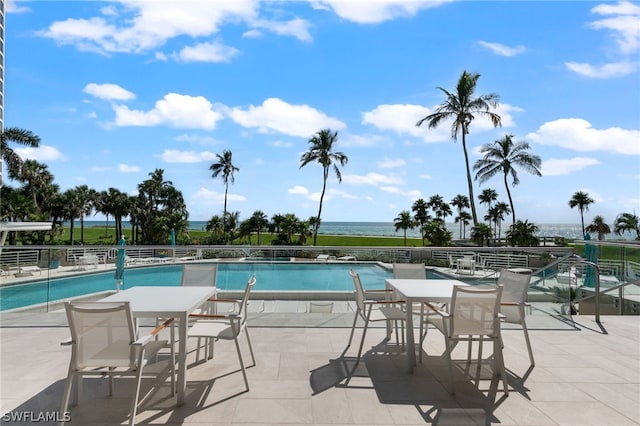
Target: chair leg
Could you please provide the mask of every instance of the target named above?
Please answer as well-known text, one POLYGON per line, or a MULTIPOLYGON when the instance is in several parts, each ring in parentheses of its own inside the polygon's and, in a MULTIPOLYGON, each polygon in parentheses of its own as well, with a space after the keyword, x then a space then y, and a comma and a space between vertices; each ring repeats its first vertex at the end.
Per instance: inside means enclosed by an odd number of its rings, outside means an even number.
POLYGON ((59 425, 61 426, 65 424, 64 418, 64 414, 68 409, 69 400, 71 395, 72 385, 75 378, 72 369, 70 365, 66 381, 62 399, 60 411, 60 415, 62 420, 60 420, 59 425))
POLYGON ((252 361, 252 366, 254 366, 257 364, 256 363, 249 334, 248 328, 245 326, 244 330, 246 337, 250 353, 252 361))
POLYGON ((502 379, 504 388, 505 396, 508 396, 509 393, 508 388, 507 377, 502 348, 503 346, 501 335, 499 335, 497 339, 499 341, 494 341, 494 358, 498 362, 498 366, 502 379))
POLYGON ((244 363, 240 349, 239 342, 238 343, 237 333, 235 333, 234 340, 238 357, 246 388, 247 391, 249 391, 249 385, 244 363))
POLYGON ((522 326, 523 330, 527 347, 529 355, 531 366, 535 366, 535 362, 534 359, 530 340, 526 323, 523 317, 522 326))
POLYGON ((354 315, 354 321, 353 321, 351 330, 348 342, 341 356, 342 357, 345 355, 350 346, 351 345, 354 334, 355 328, 359 314, 359 309, 357 309, 355 314, 354 315))
POLYGON ((448 370, 449 374, 450 390, 451 395, 455 395, 455 390, 453 376, 452 360, 451 353, 452 347, 451 342, 450 342, 448 337, 445 337, 445 342, 447 358, 448 370))
POLYGON ((134 392, 134 396, 132 402, 130 413, 129 426, 135 426, 135 417, 137 413, 138 399, 141 385, 142 373, 142 369, 140 361, 142 357, 140 357, 138 366, 139 365, 136 377, 136 387, 134 392))

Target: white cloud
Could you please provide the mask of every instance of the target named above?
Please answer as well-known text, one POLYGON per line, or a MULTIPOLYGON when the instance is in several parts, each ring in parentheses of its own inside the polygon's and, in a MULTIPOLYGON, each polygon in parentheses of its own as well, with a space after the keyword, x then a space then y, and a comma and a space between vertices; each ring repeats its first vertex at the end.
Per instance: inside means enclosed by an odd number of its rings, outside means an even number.
POLYGON ((112 100, 125 101, 135 99, 135 94, 115 84, 105 84, 89 83, 83 88, 83 92, 104 100, 112 100))
POLYGON ((551 176, 568 175, 574 172, 579 171, 590 166, 596 165, 601 163, 597 159, 585 157, 576 157, 568 159, 557 159, 553 158, 544 160, 541 167, 541 172, 543 176, 551 176))
POLYGON ((384 145, 390 146, 392 145, 389 140, 381 135, 373 134, 361 135, 345 134, 340 136, 340 145, 344 147, 372 147, 384 145))
MULTIPOLYGON (((264 29, 275 34, 283 36, 292 36, 304 42, 311 42, 312 38, 309 32, 310 23, 308 21, 298 18, 287 21, 282 21, 256 20, 252 22, 252 25, 258 28, 264 29)), ((251 37, 256 38, 255 36, 261 33, 258 32, 254 32, 252 33, 247 33, 243 34, 243 37, 251 37)))
POLYGON ((487 48, 497 55, 502 56, 510 57, 518 55, 526 51, 526 49, 524 46, 520 45, 513 47, 507 46, 502 44, 483 41, 476 42, 481 46, 487 48))
POLYGON ((576 151, 586 152, 593 151, 606 151, 621 154, 640 155, 640 131, 623 129, 616 127, 605 129, 594 129, 587 120, 575 118, 557 120, 543 124, 536 132, 530 133, 525 137, 536 143, 545 145, 556 146, 576 151))
POLYGON ((255 39, 262 38, 264 35, 262 31, 256 29, 252 29, 247 31, 242 34, 242 37, 245 38, 255 39))
POLYGON ((141 169, 139 166, 135 166, 122 163, 118 165, 118 170, 123 173, 139 173, 141 169))
POLYGON ((570 62, 566 62, 565 65, 568 69, 578 74, 591 78, 602 78, 621 77, 636 72, 640 67, 640 62, 623 62, 606 64, 599 67, 586 63, 570 62))
POLYGON ((331 117, 307 105, 293 105, 276 98, 267 98, 260 107, 252 105, 246 110, 238 108, 231 108, 228 112, 231 119, 242 126, 248 128, 255 128, 264 133, 275 131, 288 135, 309 138, 320 129, 327 128, 334 130, 339 130, 347 127, 342 121, 331 117))
POLYGON ((19 155, 22 159, 26 159, 35 160, 39 162, 55 161, 62 160, 66 160, 66 158, 57 148, 47 145, 41 145, 36 148, 27 147, 23 148, 14 148, 14 152, 19 155))
POLYGON ((196 163, 200 162, 213 161, 217 159, 216 154, 207 151, 199 152, 191 151, 169 150, 164 150, 160 157, 164 161, 168 163, 196 163))
POLYGON ((225 1, 211 0, 174 2, 158 1, 122 0, 100 10, 101 15, 85 19, 69 19, 54 22, 37 34, 55 40, 59 43, 73 45, 80 50, 93 51, 103 54, 120 53, 144 53, 163 46, 170 40, 188 37, 194 39, 218 34, 221 26, 229 24, 244 24, 251 30, 256 28, 270 31, 279 35, 292 36, 304 41, 309 41, 311 37, 308 31, 309 23, 298 18, 281 22, 260 18, 259 13, 262 3, 254 0, 243 0, 225 1))
POLYGON ((305 187, 298 185, 296 185, 286 191, 291 194, 296 194, 307 195, 309 192, 309 190, 305 187))
POLYGON ((211 63, 230 62, 239 52, 235 47, 225 46, 221 41, 217 41, 210 43, 199 43, 193 46, 185 46, 180 52, 172 54, 172 57, 177 60, 183 62, 206 62, 211 63))
MULTIPOLYGON (((418 105, 406 104, 378 105, 374 110, 363 113, 362 124, 370 124, 381 130, 387 130, 420 138, 425 142, 434 142, 449 141, 451 137, 451 120, 442 122, 437 128, 429 129, 426 121, 419 127, 415 126, 419 120, 431 114, 434 110, 418 105)), ((512 111, 520 112, 521 108, 501 103, 493 112, 501 116, 502 127, 513 127, 515 123, 511 114, 512 111)), ((494 128, 490 120, 476 117, 471 126, 471 131, 488 131, 494 128)))
POLYGON ((380 168, 398 168, 406 166, 406 161, 402 159, 392 159, 386 158, 376 164, 380 168))
POLYGON ((593 21, 588 24, 589 27, 595 29, 605 29, 611 31, 620 51, 624 54, 630 54, 640 49, 640 26, 639 22, 640 16, 640 7, 636 2, 635 4, 627 1, 622 1, 615 4, 601 4, 593 8, 590 12, 601 15, 611 16, 604 19, 593 21))
POLYGON ((24 2, 18 2, 14 0, 7 0, 5 6, 5 11, 8 13, 24 13, 29 12, 32 10, 26 6, 23 5, 24 2), (20 5, 17 4, 20 3, 20 5))
MULTIPOLYGON (((200 203, 209 205, 220 204, 224 203, 225 196, 224 192, 220 193, 221 192, 214 191, 204 188, 200 188, 193 196, 192 198, 200 203)), ((229 193, 227 196, 227 201, 243 202, 248 200, 247 198, 241 195, 229 193)))
POLYGON ((404 183, 402 179, 398 177, 388 176, 377 173, 372 172, 365 175, 343 174, 342 181, 347 184, 358 185, 371 185, 375 186, 386 185, 400 185, 404 183))
POLYGON ((447 0, 440 1, 432 0, 372 0, 364 1, 342 0, 311 0, 311 6, 317 9, 331 10, 343 19, 354 22, 364 24, 378 23, 394 19, 400 17, 410 17, 415 15, 424 9, 435 7, 448 2, 447 0))
POLYGON ((617 61, 598 66, 583 62, 569 61, 565 63, 567 69, 583 76, 591 78, 610 78, 626 76, 635 72, 640 68, 640 63, 636 58, 630 59, 629 57, 640 49, 640 6, 627 1, 621 1, 616 4, 607 3, 598 5, 592 8, 591 12, 605 17, 588 23, 587 27, 596 30, 609 30, 616 43, 617 51, 623 56, 617 61))
POLYGON ((181 134, 176 137, 175 140, 181 142, 185 142, 193 144, 207 146, 220 144, 221 142, 210 136, 198 135, 181 134))
POLYGON ((205 98, 201 96, 196 96, 182 95, 174 93, 169 93, 161 100, 157 101, 153 109, 149 111, 132 110, 123 105, 115 105, 114 110, 116 115, 114 123, 117 126, 151 126, 166 125, 177 128, 190 128, 210 130, 215 128, 217 120, 222 119, 222 115, 213 109, 213 105, 205 98))

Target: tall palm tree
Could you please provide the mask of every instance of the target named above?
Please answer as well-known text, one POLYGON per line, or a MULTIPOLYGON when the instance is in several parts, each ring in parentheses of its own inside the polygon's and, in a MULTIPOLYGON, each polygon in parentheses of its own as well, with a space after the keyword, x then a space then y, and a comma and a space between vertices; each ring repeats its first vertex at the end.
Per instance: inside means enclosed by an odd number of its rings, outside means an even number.
POLYGON ((406 239, 407 229, 413 229, 416 224, 409 211, 402 211, 394 220, 394 224, 396 232, 401 229, 404 231, 404 246, 406 246, 406 239))
POLYGON ((590 224, 584 229, 590 233, 598 233, 598 240, 604 240, 604 235, 611 233, 610 227, 605 221, 603 217, 599 215, 596 215, 593 220, 591 224, 590 224))
POLYGON ((462 238, 462 234, 463 222, 460 218, 464 208, 469 208, 470 206, 469 199, 466 195, 458 194, 450 201, 450 205, 457 209, 458 214, 455 218, 455 222, 460 223, 459 238, 462 238))
POLYGON ((576 191, 573 195, 569 202, 570 208, 578 207, 579 211, 580 210, 582 235, 585 236, 584 212, 588 210, 589 205, 595 202, 586 192, 580 191, 576 191))
POLYGON ((333 151, 334 145, 337 142, 338 132, 333 132, 329 129, 322 129, 309 139, 310 147, 308 151, 302 154, 300 168, 301 168, 312 162, 319 162, 323 168, 323 186, 320 198, 318 214, 314 229, 314 236, 313 245, 316 245, 318 231, 321 221, 321 216, 323 201, 326 189, 327 180, 329 175, 329 169, 333 168, 339 183, 341 182, 341 173, 338 164, 344 167, 348 162, 348 157, 342 152, 333 151))
POLYGON ((500 139, 496 140, 493 144, 486 144, 479 150, 485 156, 476 162, 473 167, 476 172, 476 179, 482 184, 492 177, 499 173, 503 173, 503 179, 510 205, 512 214, 512 224, 515 224, 516 218, 515 209, 508 183, 507 176, 511 174, 512 180, 512 185, 517 185, 519 181, 515 166, 517 166, 534 175, 538 176, 542 176, 540 171, 541 163, 541 158, 528 152, 530 148, 529 144, 523 141, 513 143, 513 135, 509 134, 500 139))
MULTIPOLYGON (((23 162, 20 156, 9 146, 9 142, 15 143, 29 147, 35 148, 39 146, 40 142, 40 138, 32 132, 25 129, 11 127, 9 128, 5 128, 0 135, 0 153, 2 157, 0 161, 4 160, 7 165, 9 174, 13 173, 18 174, 23 162)), ((0 188, 2 185, 2 175, 0 175, 0 188)), ((0 172, 2 171, 0 165, 0 172)))
POLYGON ((223 212, 223 228, 225 231, 223 238, 226 244, 226 230, 227 208, 227 201, 229 181, 232 185, 235 180, 234 173, 239 171, 240 169, 233 164, 232 159, 232 152, 229 150, 224 150, 222 155, 216 153, 217 162, 212 164, 209 168, 212 172, 212 178, 221 177, 225 185, 224 207, 223 212))
POLYGON ((455 142, 459 133, 461 133, 462 144, 465 161, 469 195, 474 225, 477 224, 477 216, 475 206, 473 188, 466 142, 466 136, 469 132, 469 127, 476 116, 488 118, 495 127, 501 126, 501 117, 489 109, 497 107, 499 99, 498 94, 490 94, 474 97, 474 93, 480 74, 476 73, 470 73, 465 70, 459 78, 455 92, 450 92, 441 87, 437 87, 446 95, 446 100, 435 108, 435 112, 419 120, 415 125, 420 126, 426 121, 429 129, 435 128, 441 123, 452 118, 451 135, 455 142))
POLYGON ((640 218, 636 214, 628 213, 620 213, 616 218, 614 226, 614 233, 620 235, 627 231, 632 232, 636 231, 636 240, 640 240, 640 218))

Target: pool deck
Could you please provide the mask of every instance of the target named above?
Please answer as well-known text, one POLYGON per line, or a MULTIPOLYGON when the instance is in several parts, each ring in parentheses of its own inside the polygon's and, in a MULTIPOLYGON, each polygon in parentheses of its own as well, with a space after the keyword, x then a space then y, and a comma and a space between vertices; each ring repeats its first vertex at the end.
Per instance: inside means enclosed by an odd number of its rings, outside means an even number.
MULTIPOLYGON (((532 328, 530 333, 537 366, 530 368, 522 331, 515 329, 504 329, 505 356, 510 394, 506 398, 489 371, 490 344, 485 345, 485 362, 478 377, 474 364, 470 369, 465 361, 465 344, 458 345, 455 352, 456 366, 454 371, 457 393, 450 396, 442 335, 431 329, 424 347, 426 355, 413 374, 406 373, 406 357, 393 340, 385 345, 383 328, 370 329, 364 347, 366 354, 349 382, 346 377, 353 365, 361 330, 357 331, 355 341, 345 355, 341 356, 348 340, 353 314, 251 313, 249 324, 257 365, 247 369, 251 390, 244 393, 233 342, 218 342, 214 360, 196 364, 194 352, 189 354, 187 396, 184 406, 177 407, 166 385, 138 410, 137 423, 143 425, 375 425, 410 425, 441 424, 468 425, 639 425, 640 418, 640 318, 636 316, 606 316, 599 325, 589 316, 574 317, 576 323, 566 324, 559 322, 555 328, 532 328)), ((5 314, 0 323, 0 413, 37 415, 58 410, 70 354, 69 348, 58 343, 69 336, 62 312, 42 314, 5 314)), ((126 424, 132 387, 130 378, 117 381, 113 398, 107 396, 106 379, 87 379, 79 406, 71 408, 71 424, 104 426, 126 424)), ((45 422, 5 422, 9 424, 54 424, 45 422)), ((240 346, 246 351, 244 338, 240 346)))

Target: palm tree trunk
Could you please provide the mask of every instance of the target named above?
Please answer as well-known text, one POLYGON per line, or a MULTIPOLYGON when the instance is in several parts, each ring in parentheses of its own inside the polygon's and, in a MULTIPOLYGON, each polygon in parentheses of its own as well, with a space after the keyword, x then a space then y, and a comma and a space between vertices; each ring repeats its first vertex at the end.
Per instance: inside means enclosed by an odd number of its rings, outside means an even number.
POLYGON ((328 176, 328 167, 324 167, 323 176, 323 187, 320 199, 318 214, 316 224, 315 224, 313 245, 316 246, 317 244, 317 237, 318 231, 320 224, 322 208, 323 200, 325 193, 326 187, 326 183, 328 176))
POLYGON ((228 186, 228 182, 225 182, 225 195, 224 199, 223 218, 223 244, 226 244, 227 240, 226 235, 226 225, 227 213, 226 215, 227 207, 227 202, 228 186))
POLYGON ((515 224, 516 218, 515 209, 511 194, 509 188, 507 181, 507 175, 505 171, 504 178, 504 182, 508 197, 511 209, 512 219, 512 224, 515 224))
POLYGON ((467 150, 466 143, 466 128, 463 128, 462 135, 462 142, 465 161, 469 195, 472 214, 472 218, 475 226, 478 223, 475 205, 473 189, 471 174, 470 170, 467 150))

